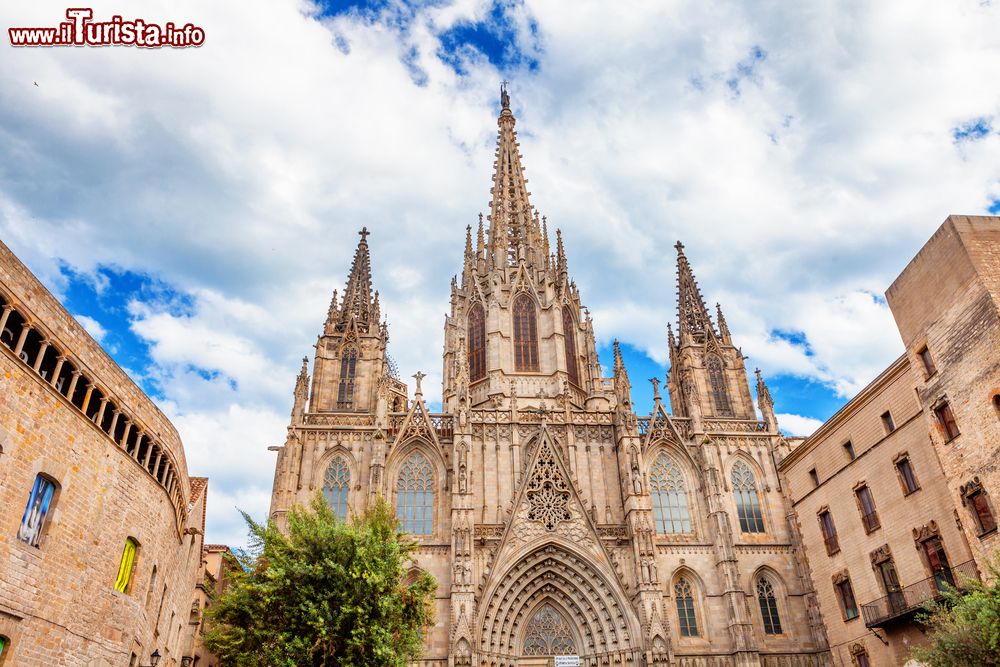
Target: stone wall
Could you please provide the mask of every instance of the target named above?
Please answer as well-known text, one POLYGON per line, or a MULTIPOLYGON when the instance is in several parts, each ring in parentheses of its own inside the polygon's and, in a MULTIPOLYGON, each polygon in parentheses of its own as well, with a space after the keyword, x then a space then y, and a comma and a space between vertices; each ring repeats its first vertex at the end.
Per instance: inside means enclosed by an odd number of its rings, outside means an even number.
POLYGON ((15 352, 21 331, 11 331, 0 346, 0 505, 9 510, 0 514, 0 633, 10 639, 4 665, 129 665, 134 653, 136 663, 148 664, 149 654, 157 648, 163 657, 161 665, 179 665, 191 642, 189 623, 194 583, 200 558, 207 479, 188 478, 182 444, 169 421, 4 245, 0 244, 0 296, 9 314, 4 324, 20 321, 43 335, 42 343, 27 360, 15 352), (58 484, 37 548, 17 539, 27 498, 39 473, 58 484), (96 389, 88 395, 106 397, 106 404, 80 409, 81 395, 55 386, 56 376, 41 374, 55 362, 55 351, 96 389), (129 586, 123 594, 114 588, 125 543, 129 536, 139 544, 129 586), (137 429, 128 433, 101 410, 112 404, 137 429))

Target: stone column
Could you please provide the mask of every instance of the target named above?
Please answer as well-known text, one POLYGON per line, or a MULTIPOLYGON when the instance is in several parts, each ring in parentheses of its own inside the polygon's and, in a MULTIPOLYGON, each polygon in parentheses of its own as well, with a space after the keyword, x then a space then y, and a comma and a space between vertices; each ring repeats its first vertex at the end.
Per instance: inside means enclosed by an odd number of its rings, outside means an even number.
POLYGON ((41 342, 39 351, 34 364, 33 369, 36 373, 40 373, 40 368, 44 359, 47 350, 51 342, 47 339, 43 339, 41 342))

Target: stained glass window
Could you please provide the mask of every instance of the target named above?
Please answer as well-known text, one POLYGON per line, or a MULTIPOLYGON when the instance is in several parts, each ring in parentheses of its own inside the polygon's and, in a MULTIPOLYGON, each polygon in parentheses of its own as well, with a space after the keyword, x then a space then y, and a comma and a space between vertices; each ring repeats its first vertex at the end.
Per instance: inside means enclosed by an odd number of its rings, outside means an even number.
POLYGON ((344 520, 347 516, 350 481, 350 469, 346 460, 341 456, 337 456, 332 461, 324 473, 323 496, 338 518, 344 520))
POLYGON ((708 371, 711 388, 716 411, 719 416, 728 417, 732 416, 732 410, 729 398, 721 359, 713 354, 709 357, 708 364, 708 371))
POLYGON ((765 633, 771 635, 782 633, 781 625, 777 602, 773 585, 767 578, 762 576, 757 580, 756 589, 759 604, 765 633))
POLYGON ((405 461, 399 473, 397 484, 396 512, 405 532, 418 535, 428 535, 432 533, 434 490, 434 479, 433 470, 428 460, 420 452, 414 452, 405 461))
POLYGON ((515 356, 515 371, 539 371, 535 306, 532 299, 525 294, 521 294, 515 300, 513 306, 513 340, 515 356))
POLYGON ((694 606, 694 599, 691 585, 687 579, 682 577, 676 583, 674 587, 678 616, 679 628, 681 636, 688 637, 699 636, 694 606))
POLYGON ((341 361, 337 407, 339 409, 352 409, 354 405, 354 395, 356 372, 358 353, 357 349, 353 347, 349 347, 343 350, 341 361))
POLYGON ((477 303, 471 308, 468 319, 468 357, 470 380, 476 381, 485 377, 486 373, 485 314, 482 305, 477 303))
POLYGON ((567 655, 572 655, 576 653, 575 644, 566 621, 558 611, 550 605, 546 604, 534 614, 528 624, 524 641, 523 654, 528 656, 567 655))
POLYGON ((650 472, 650 482, 656 531, 661 534, 691 533, 691 523, 686 491, 686 485, 678 464, 674 458, 666 453, 661 453, 656 459, 650 472))
POLYGON ((764 525, 755 478, 751 469, 744 461, 738 460, 733 466, 731 473, 731 480, 741 531, 745 533, 765 533, 764 525))
POLYGON ((569 380, 574 384, 579 385, 579 367, 576 347, 575 336, 576 325, 574 321, 568 305, 563 307, 562 311, 563 317, 563 327, 565 347, 565 353, 569 380))
POLYGON ((18 532, 18 539, 32 546, 38 547, 56 486, 52 481, 41 475, 37 475, 34 482, 18 532))

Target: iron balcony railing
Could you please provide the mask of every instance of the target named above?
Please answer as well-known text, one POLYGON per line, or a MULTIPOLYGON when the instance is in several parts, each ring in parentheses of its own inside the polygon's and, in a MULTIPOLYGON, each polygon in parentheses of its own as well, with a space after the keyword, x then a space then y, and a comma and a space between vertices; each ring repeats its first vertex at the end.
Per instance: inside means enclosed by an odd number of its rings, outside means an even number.
POLYGON ((934 575, 916 583, 902 588, 874 601, 862 605, 862 612, 867 628, 880 627, 916 612, 928 601, 938 599, 948 586, 963 588, 965 579, 978 579, 979 575, 974 562, 969 561, 958 565, 938 571, 934 575))

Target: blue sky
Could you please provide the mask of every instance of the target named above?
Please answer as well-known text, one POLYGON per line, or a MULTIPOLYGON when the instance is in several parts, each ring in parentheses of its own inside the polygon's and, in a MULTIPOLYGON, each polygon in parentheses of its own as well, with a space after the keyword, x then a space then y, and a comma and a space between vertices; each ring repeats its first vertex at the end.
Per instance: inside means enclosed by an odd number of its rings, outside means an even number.
MULTIPOLYGON (((900 354, 902 344, 881 294, 949 213, 1000 213, 1000 90, 983 82, 1000 80, 1000 9, 977 0, 789 3, 765 7, 739 2, 622 3, 613 14, 600 2, 458 0, 312 3, 284 0, 248 7, 237 0, 174 3, 97 1, 94 14, 191 21, 207 31, 204 47, 184 50, 0 48, 0 171, 0 236, 160 404, 183 435, 191 473, 210 476, 209 541, 239 543, 245 533, 236 506, 262 517, 268 506, 274 459, 267 446, 283 442, 295 374, 320 329, 332 289, 342 288, 361 226, 372 230, 373 273, 390 326, 390 350, 404 377, 423 369, 428 390, 440 384, 441 331, 451 276, 460 269, 464 231, 488 205, 500 81, 508 79, 534 205, 563 231, 571 271, 592 314, 602 362, 610 370, 612 340, 621 340, 638 412, 651 407, 650 377, 666 374, 666 324, 675 320, 674 242, 682 240, 709 306, 721 303, 736 343, 767 379, 784 429, 807 434, 900 354)), ((51 25, 66 7, 45 1, 4 4, 0 16, 6 25, 51 25)))

